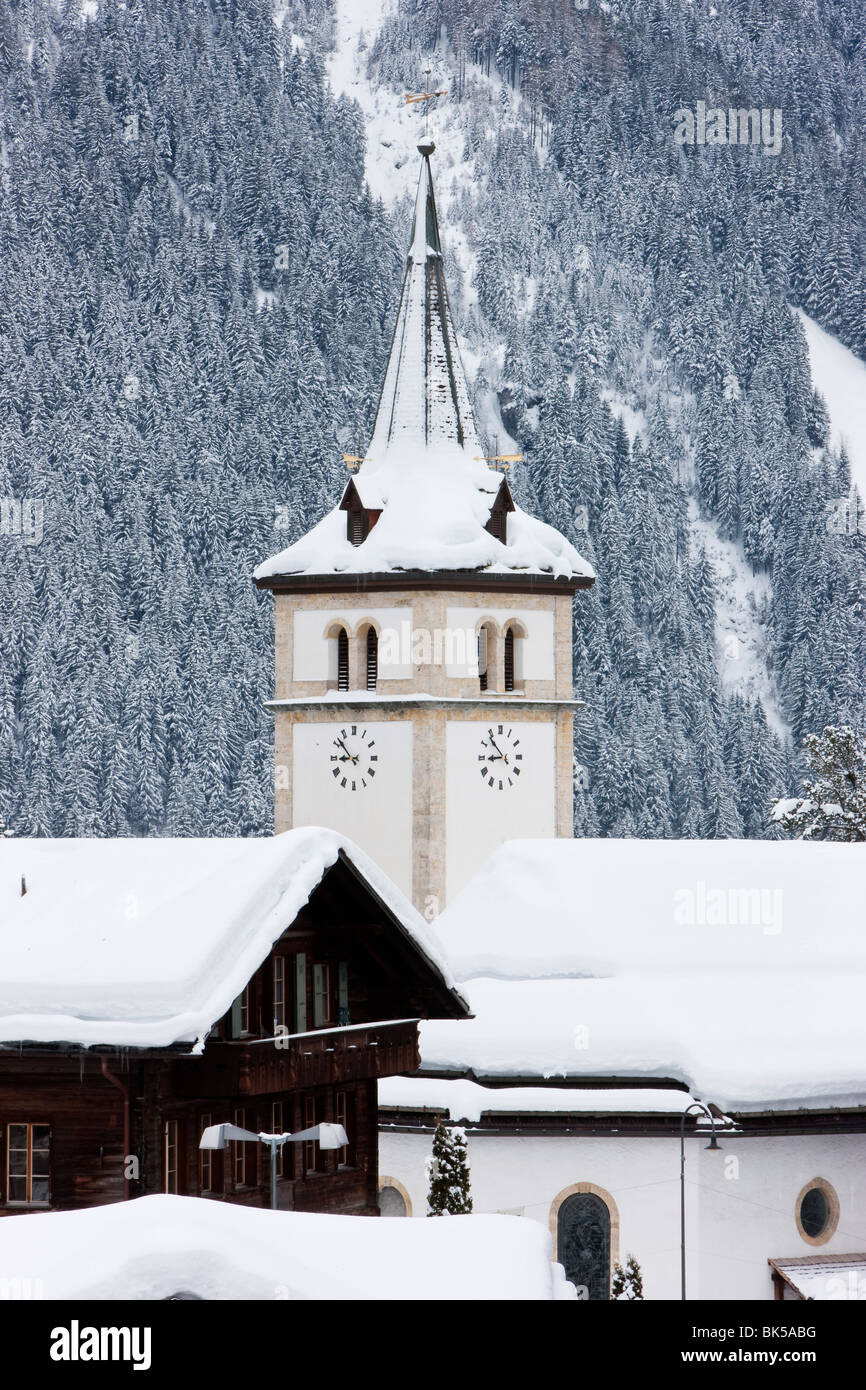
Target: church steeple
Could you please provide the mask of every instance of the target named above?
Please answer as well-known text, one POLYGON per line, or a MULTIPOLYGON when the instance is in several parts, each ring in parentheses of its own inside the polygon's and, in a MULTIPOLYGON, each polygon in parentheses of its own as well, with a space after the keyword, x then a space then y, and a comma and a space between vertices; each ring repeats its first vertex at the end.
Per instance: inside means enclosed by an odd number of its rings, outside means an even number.
POLYGON ((503 840, 573 834, 573 758, 572 611, 573 592, 593 584, 593 570, 564 536, 519 507, 479 441, 448 301, 431 168, 432 141, 425 139, 400 301, 372 437, 341 499, 309 532, 256 569, 256 583, 275 592, 275 699, 267 704, 275 719, 275 827, 325 824, 355 839, 431 920, 503 840))
POLYGON ((422 158, 412 231, 395 330, 369 452, 372 462, 392 446, 404 443, 410 448, 442 442, 456 443, 476 457, 480 451, 466 381, 449 307, 430 160, 436 145, 427 138, 417 147, 422 158))
POLYGON ((505 478, 489 464, 479 439, 448 299, 431 166, 434 142, 428 136, 418 145, 421 161, 412 227, 392 342, 370 443, 340 502, 307 534, 256 568, 256 582, 262 587, 284 587, 293 575, 474 574, 489 574, 494 584, 503 584, 507 575, 546 576, 585 588, 594 580, 592 568, 560 533, 524 512, 514 501, 505 478))

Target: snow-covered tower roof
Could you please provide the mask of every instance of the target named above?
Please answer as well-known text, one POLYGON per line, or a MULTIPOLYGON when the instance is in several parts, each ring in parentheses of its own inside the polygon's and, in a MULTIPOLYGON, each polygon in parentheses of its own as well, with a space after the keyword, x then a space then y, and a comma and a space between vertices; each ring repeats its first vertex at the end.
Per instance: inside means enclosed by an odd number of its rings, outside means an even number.
MULTIPOLYGON (((412 231, 399 310, 369 453, 373 462, 402 441, 410 447, 416 446, 420 434, 426 444, 457 443, 474 457, 481 453, 471 409, 466 381, 449 307, 430 162, 434 146, 430 140, 418 146, 422 159, 412 231)), ((492 484, 494 492, 499 485, 496 478, 492 484)))
POLYGON ((373 433, 366 456, 339 503, 308 535, 257 567, 255 579, 261 588, 293 588, 292 577, 402 574, 429 575, 444 571, 498 576, 501 584, 511 574, 542 577, 584 588, 595 580, 592 568, 559 532, 516 508, 504 477, 484 459, 449 306, 430 161, 435 145, 427 138, 418 146, 421 164, 412 230, 398 313, 373 433))

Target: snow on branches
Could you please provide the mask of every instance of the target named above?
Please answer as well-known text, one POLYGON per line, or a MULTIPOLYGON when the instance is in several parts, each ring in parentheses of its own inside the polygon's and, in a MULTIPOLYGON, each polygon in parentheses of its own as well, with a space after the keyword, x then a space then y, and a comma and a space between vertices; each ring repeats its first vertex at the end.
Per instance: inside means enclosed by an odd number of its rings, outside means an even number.
POLYGON ((429 1183, 427 1216, 436 1216, 448 1214, 465 1214, 472 1211, 469 1169, 465 1131, 458 1127, 450 1127, 440 1121, 435 1131, 431 1158, 427 1162, 427 1171, 429 1183))
POLYGON ((806 755, 813 778, 804 782, 802 797, 779 799, 773 806, 773 821, 787 832, 801 839, 825 839, 851 842, 866 840, 866 739, 849 727, 826 726, 821 735, 809 734, 805 740, 806 755))

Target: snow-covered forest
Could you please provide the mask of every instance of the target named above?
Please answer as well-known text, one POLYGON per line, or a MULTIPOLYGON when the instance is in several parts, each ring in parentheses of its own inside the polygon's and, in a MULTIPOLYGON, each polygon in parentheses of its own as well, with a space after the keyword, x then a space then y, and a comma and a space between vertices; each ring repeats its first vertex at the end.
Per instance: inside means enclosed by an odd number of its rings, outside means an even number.
POLYGON ((596 567, 598 582, 575 600, 575 689, 588 706, 577 718, 576 830, 582 835, 766 836, 772 799, 796 790, 804 736, 832 723, 863 727, 865 538, 849 496, 860 458, 841 449, 825 403, 812 389, 805 325, 866 358, 866 186, 861 112, 866 106, 859 0, 759 2, 428 0, 271 4, 269 0, 8 0, 0 12, 0 500, 0 812, 16 834, 256 834, 271 830, 271 721, 260 706, 272 689, 272 600, 252 588, 252 567, 314 525, 345 485, 342 450, 365 447, 386 357, 408 231, 406 197, 369 177, 375 161, 414 168, 414 130, 402 95, 431 79, 447 92, 433 118, 440 147, 433 161, 455 320, 488 442, 524 451, 510 478, 521 503, 558 527, 596 567), (698 104, 780 110, 781 148, 677 144, 673 113, 698 104), (13 522, 26 499, 42 500, 42 539, 13 522))

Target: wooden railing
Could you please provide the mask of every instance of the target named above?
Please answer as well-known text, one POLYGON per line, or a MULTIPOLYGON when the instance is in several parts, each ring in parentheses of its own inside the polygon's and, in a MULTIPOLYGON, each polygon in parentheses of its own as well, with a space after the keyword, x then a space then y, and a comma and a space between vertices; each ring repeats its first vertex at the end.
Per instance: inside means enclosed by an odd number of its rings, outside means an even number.
POLYGON ((412 1020, 391 1024, 378 1024, 341 1030, 315 1032, 293 1037, 207 1042, 202 1059, 190 1059, 177 1066, 178 1084, 189 1095, 255 1095, 414 1072, 420 1063, 417 1024, 412 1020))

